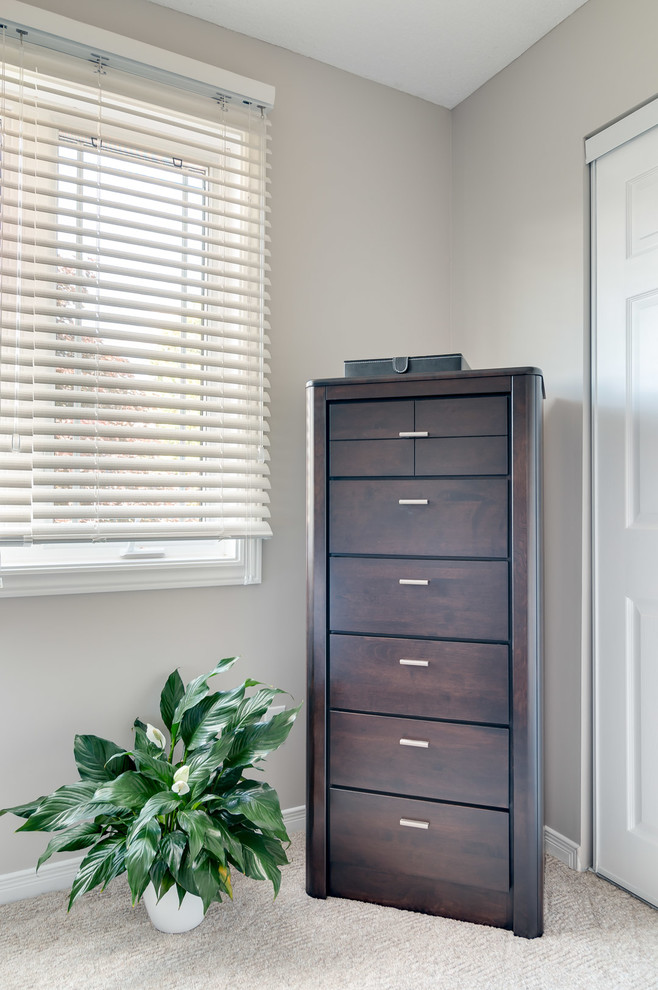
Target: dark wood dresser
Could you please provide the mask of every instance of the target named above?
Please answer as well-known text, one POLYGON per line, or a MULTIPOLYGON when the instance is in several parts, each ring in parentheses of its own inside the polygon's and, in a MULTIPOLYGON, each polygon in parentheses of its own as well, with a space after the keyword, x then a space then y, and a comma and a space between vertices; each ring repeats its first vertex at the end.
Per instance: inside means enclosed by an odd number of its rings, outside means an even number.
POLYGON ((308 385, 309 542, 307 890, 310 895, 354 898, 512 929, 518 936, 533 937, 542 934, 543 856, 540 727, 540 508, 542 375, 537 369, 521 368, 370 379, 339 379, 313 382, 308 385))

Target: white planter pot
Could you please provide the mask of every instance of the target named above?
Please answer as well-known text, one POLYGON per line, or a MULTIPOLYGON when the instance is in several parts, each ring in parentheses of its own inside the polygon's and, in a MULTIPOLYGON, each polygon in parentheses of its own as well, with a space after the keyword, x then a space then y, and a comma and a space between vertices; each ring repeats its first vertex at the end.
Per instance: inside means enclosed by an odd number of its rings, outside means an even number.
POLYGON ((180 907, 176 885, 169 889, 158 902, 153 885, 149 883, 142 897, 152 924, 157 930, 167 933, 180 933, 188 931, 198 926, 204 919, 203 900, 199 897, 186 892, 180 907))

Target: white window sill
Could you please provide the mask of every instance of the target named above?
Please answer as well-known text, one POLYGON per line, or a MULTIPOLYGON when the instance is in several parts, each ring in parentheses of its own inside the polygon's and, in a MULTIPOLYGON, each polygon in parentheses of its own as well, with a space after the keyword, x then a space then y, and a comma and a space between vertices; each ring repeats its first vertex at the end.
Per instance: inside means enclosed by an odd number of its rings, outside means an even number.
POLYGON ((254 538, 237 541, 237 554, 226 559, 185 553, 177 547, 177 553, 157 558, 121 558, 120 549, 104 546, 82 547, 79 551, 52 547, 33 548, 32 560, 19 560, 20 551, 8 549, 0 553, 0 598, 139 590, 172 589, 176 588, 252 584, 261 582, 262 539, 254 538))

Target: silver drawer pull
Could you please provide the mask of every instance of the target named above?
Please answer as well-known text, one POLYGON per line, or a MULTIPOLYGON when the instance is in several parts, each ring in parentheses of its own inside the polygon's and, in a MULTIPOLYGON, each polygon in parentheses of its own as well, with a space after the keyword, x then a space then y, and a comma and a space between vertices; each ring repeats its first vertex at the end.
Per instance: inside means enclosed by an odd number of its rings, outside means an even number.
POLYGON ((426 499, 399 499, 398 502, 399 505, 428 505, 430 500, 426 499))
POLYGON ((404 737, 399 740, 400 745, 404 746, 420 748, 429 748, 429 741, 427 740, 412 739, 404 737))
POLYGON ((406 827, 422 829, 428 829, 431 822, 427 821, 410 819, 404 818, 400 818, 400 825, 406 827))
POLYGON ((429 579, 399 579, 399 585, 424 586, 428 586, 430 582, 429 579))
POLYGON ((416 659, 404 658, 400 658, 399 663, 400 665, 420 667, 429 667, 429 660, 416 659))
POLYGON ((400 438, 421 438, 430 436, 428 431, 402 431, 398 433, 400 438))

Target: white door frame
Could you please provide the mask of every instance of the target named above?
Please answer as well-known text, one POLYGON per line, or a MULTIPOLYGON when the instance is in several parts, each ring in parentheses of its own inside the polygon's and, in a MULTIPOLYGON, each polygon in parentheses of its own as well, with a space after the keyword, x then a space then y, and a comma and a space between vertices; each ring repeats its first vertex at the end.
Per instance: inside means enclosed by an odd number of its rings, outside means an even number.
POLYGON ((597 721, 595 682, 596 675, 594 630, 595 626, 595 597, 593 593, 596 548, 594 538, 594 527, 597 509, 597 493, 594 487, 595 415, 597 409, 596 370, 597 315, 596 308, 597 273, 596 264, 596 164, 598 159, 658 125, 658 98, 654 98, 641 106, 585 138, 585 161, 590 167, 590 289, 589 402, 584 402, 583 433, 584 467, 583 474, 583 562, 581 704, 581 845, 579 851, 579 870, 594 865, 596 819, 594 813, 596 802, 596 759, 595 736, 597 721))

